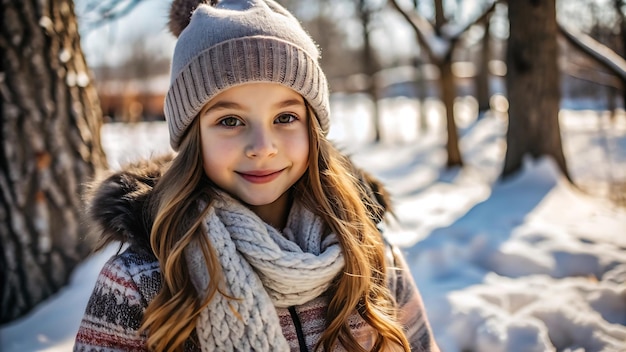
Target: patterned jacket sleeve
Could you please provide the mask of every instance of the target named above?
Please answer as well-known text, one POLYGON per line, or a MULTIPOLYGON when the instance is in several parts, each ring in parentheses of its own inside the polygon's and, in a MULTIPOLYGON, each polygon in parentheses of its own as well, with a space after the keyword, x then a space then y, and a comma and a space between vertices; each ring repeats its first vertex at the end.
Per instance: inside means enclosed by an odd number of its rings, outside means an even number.
POLYGON ((146 299, 145 295, 152 295, 152 288, 158 287, 160 278, 158 270, 158 264, 145 260, 139 255, 128 250, 120 255, 114 256, 105 264, 100 273, 88 303, 75 340, 74 351, 86 352, 93 351, 146 351, 146 338, 138 332, 147 303, 152 297, 146 299))
POLYGON ((395 296, 399 313, 399 319, 404 328, 411 347, 411 351, 419 351, 438 352, 439 349, 434 339, 422 298, 403 255, 397 247, 392 247, 391 252, 393 266, 391 270, 393 271, 391 278, 395 277, 395 282, 391 284, 392 292, 395 296))

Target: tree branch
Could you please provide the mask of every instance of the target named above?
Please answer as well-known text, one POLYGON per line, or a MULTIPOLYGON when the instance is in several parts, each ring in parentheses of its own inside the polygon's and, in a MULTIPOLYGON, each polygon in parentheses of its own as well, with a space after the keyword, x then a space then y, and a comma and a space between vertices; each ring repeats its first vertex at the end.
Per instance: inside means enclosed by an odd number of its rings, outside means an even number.
POLYGON ((606 46, 587 35, 571 28, 567 28, 561 24, 558 24, 559 32, 563 35, 565 39, 588 55, 597 62, 618 76, 619 76, 622 81, 626 83, 626 60, 606 46))
MULTIPOLYGON (((402 15, 415 31, 420 44, 427 53, 431 61, 438 62, 442 60, 450 54, 459 38, 472 26, 483 21, 494 11, 499 0, 494 1, 491 6, 484 10, 476 19, 461 27, 457 31, 448 30, 442 31, 448 35, 438 35, 430 22, 422 16, 416 11, 409 12, 401 7, 396 0, 389 0, 389 3, 402 15)), ((452 28, 449 24, 442 28, 452 28)))
POLYGON ((85 10, 85 30, 88 32, 101 26, 112 22, 128 14, 138 5, 145 0, 110 0, 108 1, 92 1, 87 4, 85 10))
MULTIPOLYGON (((491 6, 484 10, 485 11, 475 19, 459 29, 455 31, 449 30, 444 31, 444 33, 447 33, 447 37, 450 41, 454 42, 458 41, 459 37, 469 30, 469 28, 479 23, 481 23, 488 19, 488 18, 494 11, 498 2, 499 1, 494 1, 491 6)), ((448 25, 443 28, 449 27, 448 25)))
POLYGON ((397 0, 389 0, 389 2, 406 20, 410 26, 414 29, 420 44, 427 53, 431 61, 439 61, 441 58, 441 54, 435 52, 434 48, 435 44, 431 44, 431 42, 436 40, 437 36, 431 23, 414 11, 410 13, 403 9, 397 2, 397 0))

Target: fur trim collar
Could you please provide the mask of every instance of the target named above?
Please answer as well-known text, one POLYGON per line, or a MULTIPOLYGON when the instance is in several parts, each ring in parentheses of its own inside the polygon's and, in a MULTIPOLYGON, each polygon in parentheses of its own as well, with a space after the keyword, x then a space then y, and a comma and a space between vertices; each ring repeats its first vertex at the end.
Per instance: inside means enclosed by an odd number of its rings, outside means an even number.
MULTIPOLYGON (((146 249, 150 249, 149 238, 152 223, 148 210, 148 200, 152 190, 173 158, 174 154, 168 154, 128 164, 120 171, 111 173, 105 178, 90 185, 86 194, 87 208, 86 214, 88 223, 92 225, 95 237, 100 240, 96 250, 112 242, 118 242, 139 246, 146 249)), ((352 164, 353 174, 361 181, 363 196, 380 205, 382 209, 370 209, 370 219, 378 224, 382 220, 387 212, 391 212, 389 196, 382 183, 363 170, 352 164)))
POLYGON ((95 229, 95 236, 99 239, 98 249, 112 242, 117 241, 150 249, 149 236, 151 228, 151 222, 149 218, 147 205, 150 193, 160 178, 165 168, 173 158, 173 155, 164 155, 154 158, 140 161, 126 165, 121 171, 110 174, 104 179, 91 184, 86 195, 87 201, 87 220, 95 229))

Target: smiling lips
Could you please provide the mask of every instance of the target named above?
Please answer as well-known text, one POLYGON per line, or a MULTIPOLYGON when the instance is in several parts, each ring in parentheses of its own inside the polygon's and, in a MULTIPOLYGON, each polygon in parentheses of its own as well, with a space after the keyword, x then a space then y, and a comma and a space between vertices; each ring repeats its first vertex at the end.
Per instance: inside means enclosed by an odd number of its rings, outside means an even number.
POLYGON ((241 172, 236 172, 247 181, 252 183, 261 184, 270 182, 277 178, 285 170, 283 169, 275 171, 271 170, 260 170, 241 172))

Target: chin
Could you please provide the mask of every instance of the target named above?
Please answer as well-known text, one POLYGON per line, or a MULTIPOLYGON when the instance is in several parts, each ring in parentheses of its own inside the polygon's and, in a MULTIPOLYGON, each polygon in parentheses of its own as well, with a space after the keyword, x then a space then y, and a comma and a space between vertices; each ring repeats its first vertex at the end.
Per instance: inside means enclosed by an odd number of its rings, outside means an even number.
POLYGON ((262 206, 269 205, 275 202, 279 197, 244 197, 239 199, 247 205, 254 206, 262 206))

